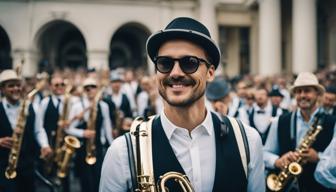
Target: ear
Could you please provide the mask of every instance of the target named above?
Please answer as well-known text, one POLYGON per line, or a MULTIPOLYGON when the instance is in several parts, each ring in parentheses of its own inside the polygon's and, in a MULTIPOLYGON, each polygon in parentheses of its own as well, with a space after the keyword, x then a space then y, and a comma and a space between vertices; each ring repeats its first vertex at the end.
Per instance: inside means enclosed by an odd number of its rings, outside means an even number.
POLYGON ((212 65, 208 68, 207 73, 207 82, 212 82, 214 80, 215 76, 215 69, 214 65, 212 65))

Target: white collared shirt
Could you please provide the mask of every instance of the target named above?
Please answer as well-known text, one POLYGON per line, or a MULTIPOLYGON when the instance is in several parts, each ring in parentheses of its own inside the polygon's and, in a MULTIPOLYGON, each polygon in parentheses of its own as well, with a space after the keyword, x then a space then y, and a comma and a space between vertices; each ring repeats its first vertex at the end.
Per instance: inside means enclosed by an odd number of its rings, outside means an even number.
MULTIPOLYGON (((279 157, 280 148, 278 138, 278 126, 279 118, 277 117, 272 123, 269 133, 268 138, 264 146, 264 159, 266 168, 273 169, 275 169, 274 163, 280 156, 279 157)), ((315 115, 318 113, 319 109, 316 109, 311 116, 309 122, 305 122, 300 111, 300 109, 296 110, 298 111, 292 112, 297 114, 296 122, 293 123, 296 123, 296 138, 295 138, 297 147, 300 144, 303 138, 306 134, 310 127, 313 123, 315 115)), ((336 123, 334 126, 334 137, 336 133, 336 123)))
POLYGON ((161 116, 161 122, 164 129, 165 133, 176 156, 183 169, 190 180, 196 192, 197 191, 211 191, 213 187, 216 165, 216 158, 215 135, 212 120, 211 113, 207 112, 206 117, 202 123, 195 128, 189 133, 187 129, 176 126, 170 121, 162 111, 161 116))
MULTIPOLYGON (((17 120, 19 114, 20 106, 18 102, 18 105, 13 105, 8 102, 6 98, 4 98, 3 100, 2 98, 2 103, 5 110, 5 112, 12 128, 13 130, 16 128, 17 120)), ((48 141, 47 135, 45 131, 45 130, 40 127, 36 126, 36 117, 37 115, 35 111, 35 120, 34 131, 34 135, 38 143, 41 148, 47 147, 49 146, 48 141)))
MULTIPOLYGON (((207 112, 205 120, 190 133, 186 129, 175 126, 174 124, 170 122, 163 112, 161 112, 160 118, 165 133, 170 143, 177 158, 189 179, 194 187, 196 192, 207 192, 212 191, 214 182, 216 163, 216 154, 215 137, 211 113, 207 112)), ((129 186, 131 186, 131 177, 129 168, 127 146, 126 141, 124 137, 119 137, 114 141, 106 154, 103 165, 100 183, 100 192, 126 192, 129 186)), ((248 192, 261 192, 265 191, 264 172, 264 167, 262 153, 262 146, 260 138, 257 132, 253 129, 244 125, 249 144, 250 154, 250 162, 248 166, 248 192)))
MULTIPOLYGON (((100 135, 100 142, 104 145, 107 141, 109 145, 110 144, 111 144, 113 140, 112 135, 112 126, 111 121, 109 115, 109 111, 108 106, 105 102, 101 101, 99 101, 99 103, 103 120, 100 135)), ((75 115, 76 116, 85 110, 90 106, 90 104, 87 98, 83 98, 83 102, 79 102, 75 104, 74 104, 69 113, 69 119, 74 119, 75 115)), ((66 129, 66 133, 70 134, 79 138, 83 138, 84 136, 84 129, 81 129, 77 128, 80 122, 79 120, 75 120, 69 125, 69 129, 66 129)), ((90 113, 90 111, 89 110, 84 113, 83 120, 88 121, 90 113)))

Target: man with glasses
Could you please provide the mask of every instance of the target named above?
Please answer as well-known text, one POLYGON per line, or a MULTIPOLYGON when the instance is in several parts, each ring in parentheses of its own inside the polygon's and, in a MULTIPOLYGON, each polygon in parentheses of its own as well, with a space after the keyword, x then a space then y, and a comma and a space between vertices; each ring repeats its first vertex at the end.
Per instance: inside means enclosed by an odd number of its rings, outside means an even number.
POLYGON ((82 144, 79 150, 77 150, 75 164, 76 173, 79 177, 82 192, 93 192, 98 191, 101 168, 105 150, 105 146, 109 146, 112 142, 112 132, 111 121, 109 117, 109 112, 108 105, 104 102, 100 100, 96 104, 95 97, 99 90, 98 89, 96 80, 92 78, 86 78, 83 83, 83 87, 85 92, 85 96, 81 102, 74 104, 69 113, 69 119, 75 119, 70 125, 68 130, 66 132, 71 135, 78 137, 82 144), (92 164, 87 164, 86 159, 87 151, 86 151, 89 139, 93 139, 95 147, 94 151, 96 158, 96 162, 92 164), (92 122, 94 126, 94 130, 88 129, 88 126, 92 122), (96 118, 90 118, 90 117, 95 111, 96 118))
POLYGON ((20 151, 17 167, 17 176, 12 179, 7 179, 5 176, 5 172, 8 162, 9 154, 13 146, 13 137, 12 139, 13 132, 18 132, 17 125, 17 121, 19 117, 20 104, 22 97, 22 81, 13 70, 5 70, 0 75, 0 84, 1 92, 4 96, 0 103, 0 177, 0 192, 30 192, 35 191, 34 183, 35 179, 34 172, 34 166, 35 156, 38 154, 36 146, 36 140, 41 148, 41 156, 44 157, 51 155, 51 150, 48 144, 48 140, 45 131, 34 126, 35 116, 35 112, 31 104, 29 106, 28 114, 25 120, 25 125, 20 151))
POLYGON ((284 170, 292 162, 297 162, 302 165, 303 170, 298 179, 298 185, 289 183, 285 188, 289 187, 288 192, 291 188, 295 189, 300 188, 296 191, 313 192, 320 191, 318 192, 332 191, 319 184, 314 178, 314 172, 319 161, 322 153, 331 141, 336 130, 335 126, 335 117, 325 114, 319 105, 319 101, 324 93, 325 89, 318 81, 317 77, 313 74, 309 72, 301 72, 296 79, 290 90, 294 94, 297 105, 297 110, 289 113, 286 113, 275 119, 272 123, 267 140, 264 147, 264 160, 267 169, 277 171, 284 170), (317 135, 312 146, 306 149, 301 149, 300 152, 296 150, 301 144, 306 136, 313 137, 308 134, 317 119, 322 128, 322 129, 317 135))
MULTIPOLYGON (((191 18, 179 17, 169 23, 165 29, 154 34, 147 39, 147 53, 156 66, 156 81, 160 95, 163 99, 164 105, 163 110, 149 122, 145 122, 146 127, 141 124, 141 128, 147 128, 151 133, 149 149, 152 153, 152 161, 137 162, 138 169, 141 164, 149 164, 149 175, 150 184, 156 184, 160 176, 171 171, 178 172, 188 177, 195 191, 200 192, 219 191, 264 191, 263 165, 262 160, 261 141, 256 131, 245 126, 238 130, 236 126, 231 126, 229 118, 224 118, 228 121, 223 122, 205 107, 205 91, 207 83, 214 79, 215 70, 220 62, 220 52, 217 46, 211 38, 208 30, 203 24, 191 18), (235 135, 235 131, 244 134, 246 140, 248 144, 238 141, 241 147, 240 149, 237 144, 236 137, 242 139, 242 136, 235 135), (244 158, 246 154, 250 154, 249 159, 244 158), (251 153, 245 153, 247 149, 251 153)), ((137 184, 136 176, 142 175, 134 169, 134 159, 129 158, 133 152, 130 148, 136 149, 143 146, 136 145, 136 142, 127 143, 129 134, 125 136, 117 138, 109 149, 104 161, 100 186, 100 191, 105 192, 111 191, 118 192, 133 191, 138 188, 143 191, 144 187, 137 184)), ((168 182, 167 186, 170 191, 181 191, 180 187, 174 182, 168 182)), ((136 131, 138 126, 132 126, 132 132, 136 131)), ((137 136, 130 136, 136 140, 137 136)), ((135 152, 137 159, 139 154, 135 152)), ((142 153, 139 158, 146 154, 142 153)))
MULTIPOLYGON (((37 112, 35 126, 45 130, 47 134, 49 143, 54 151, 57 134, 57 130, 59 126, 59 118, 63 110, 64 96, 66 85, 63 78, 60 74, 54 74, 49 81, 49 85, 51 93, 49 96, 44 98, 41 102, 39 106, 39 110, 37 112)), ((56 173, 56 165, 48 162, 54 161, 51 156, 50 158, 41 160, 39 162, 39 170, 41 174, 49 179, 55 177, 56 173)), ((62 186, 65 192, 69 191, 69 182, 68 177, 62 180, 62 186)), ((62 125, 65 130, 66 126, 62 125)))

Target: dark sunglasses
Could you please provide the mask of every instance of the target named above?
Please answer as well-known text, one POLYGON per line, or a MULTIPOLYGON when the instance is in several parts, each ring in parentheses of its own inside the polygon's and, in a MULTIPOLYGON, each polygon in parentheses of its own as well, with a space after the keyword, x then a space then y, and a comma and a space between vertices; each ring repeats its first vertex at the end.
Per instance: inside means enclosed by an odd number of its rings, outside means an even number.
POLYGON ((91 91, 89 90, 94 89, 98 87, 94 85, 87 85, 89 86, 85 86, 84 90, 87 91, 91 91))
POLYGON ((56 87, 64 87, 65 85, 65 83, 57 83, 53 85, 56 87))
POLYGON ((186 56, 179 58, 174 58, 167 56, 159 56, 154 58, 154 62, 156 69, 157 70, 161 73, 170 73, 174 67, 175 63, 177 60, 182 71, 186 74, 191 74, 197 71, 198 68, 201 63, 201 62, 205 63, 208 68, 212 65, 207 62, 207 61, 201 58, 199 58, 195 56, 186 56))
POLYGON ((5 87, 12 88, 17 87, 21 87, 21 83, 9 83, 5 85, 7 86, 5 87))

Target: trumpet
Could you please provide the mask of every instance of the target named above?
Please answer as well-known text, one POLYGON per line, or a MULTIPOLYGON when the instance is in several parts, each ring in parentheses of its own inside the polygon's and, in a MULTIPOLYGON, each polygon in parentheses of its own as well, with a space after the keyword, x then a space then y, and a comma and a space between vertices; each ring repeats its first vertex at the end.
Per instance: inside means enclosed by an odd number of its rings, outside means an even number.
POLYGON ((268 188, 272 191, 280 191, 285 188, 287 184, 291 182, 294 178, 299 176, 302 172, 303 169, 302 166, 304 163, 302 160, 302 155, 304 151, 310 148, 315 141, 317 136, 322 130, 322 122, 323 118, 320 118, 320 114, 317 114, 314 119, 313 124, 310 128, 308 132, 307 132, 299 146, 297 147, 296 152, 298 152, 299 156, 299 158, 295 161, 285 166, 285 169, 281 171, 278 175, 274 174, 271 174, 267 176, 266 183, 268 188))

